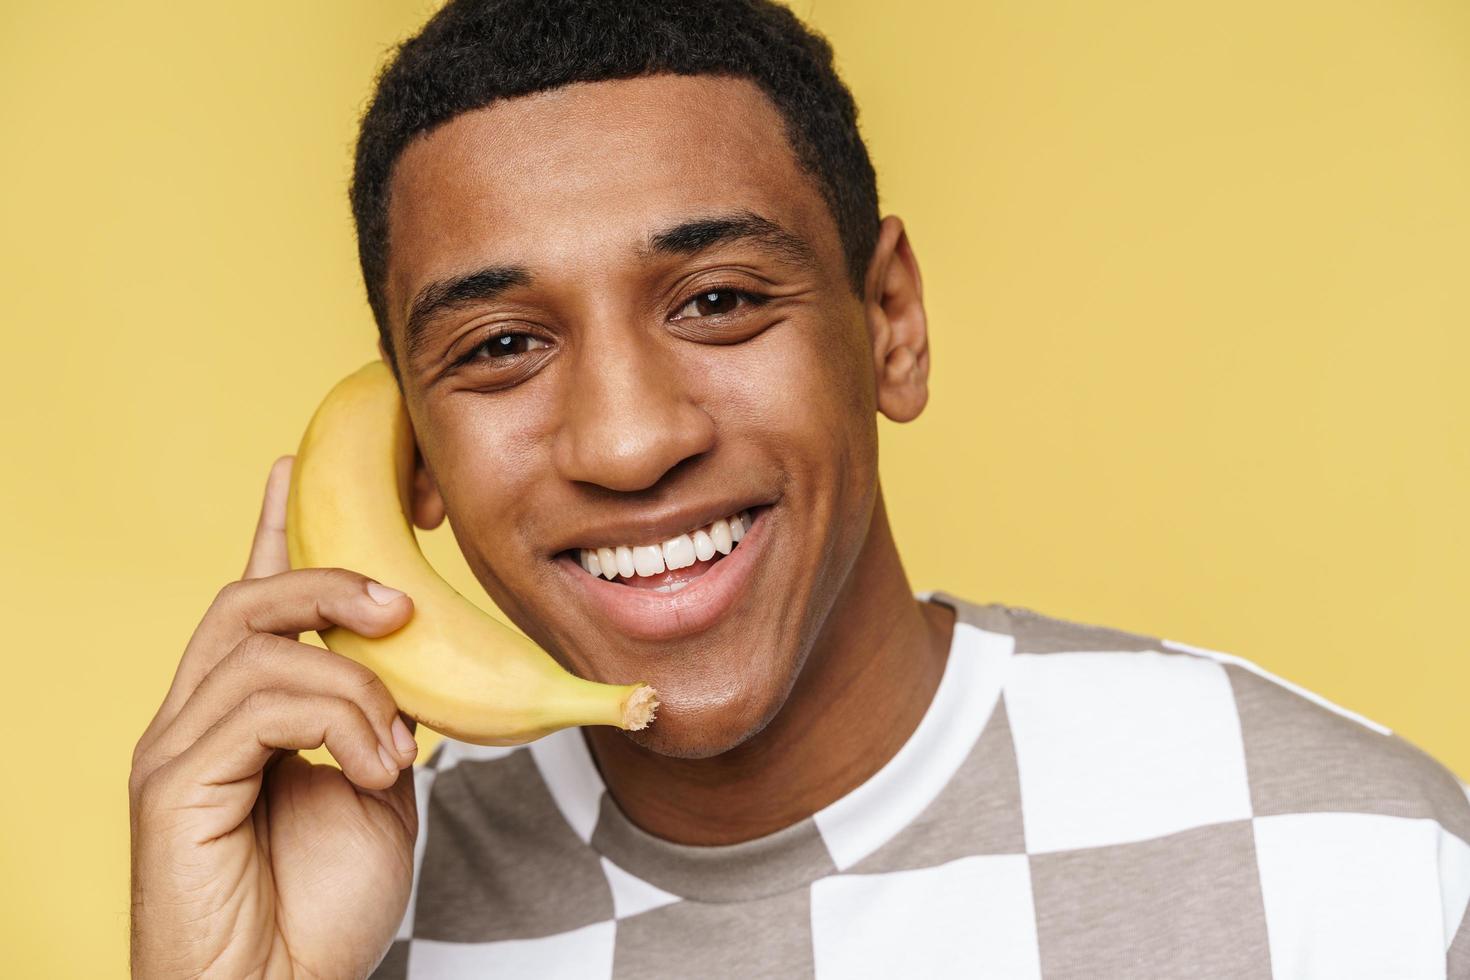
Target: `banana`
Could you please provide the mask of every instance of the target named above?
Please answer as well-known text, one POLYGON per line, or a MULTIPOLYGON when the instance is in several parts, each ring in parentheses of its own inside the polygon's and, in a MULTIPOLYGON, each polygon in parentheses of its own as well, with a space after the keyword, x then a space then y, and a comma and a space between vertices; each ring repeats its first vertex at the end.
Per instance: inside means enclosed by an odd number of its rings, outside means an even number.
POLYGON ((414 535, 410 513, 415 448, 410 423, 394 376, 383 361, 372 361, 338 383, 326 396, 307 427, 295 459, 288 497, 286 537, 292 567, 344 567, 407 592, 416 610, 407 625, 384 637, 366 638, 336 626, 318 632, 326 647, 370 667, 383 681, 402 710, 427 727, 458 740, 485 745, 517 745, 569 726, 605 724, 636 731, 651 722, 658 696, 647 684, 610 685, 573 676, 530 640, 483 612, 449 585, 428 563, 414 535))

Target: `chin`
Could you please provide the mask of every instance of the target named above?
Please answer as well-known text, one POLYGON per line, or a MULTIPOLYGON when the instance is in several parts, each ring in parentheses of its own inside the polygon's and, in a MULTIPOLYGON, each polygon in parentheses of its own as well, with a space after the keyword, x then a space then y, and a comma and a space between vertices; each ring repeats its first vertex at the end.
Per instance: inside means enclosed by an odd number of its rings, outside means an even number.
POLYGON ((674 758, 707 759, 732 751, 762 732, 783 707, 795 680, 795 671, 791 671, 784 684, 701 685, 697 683, 673 684, 666 689, 658 687, 661 703, 654 721, 646 730, 622 733, 647 751, 674 758))

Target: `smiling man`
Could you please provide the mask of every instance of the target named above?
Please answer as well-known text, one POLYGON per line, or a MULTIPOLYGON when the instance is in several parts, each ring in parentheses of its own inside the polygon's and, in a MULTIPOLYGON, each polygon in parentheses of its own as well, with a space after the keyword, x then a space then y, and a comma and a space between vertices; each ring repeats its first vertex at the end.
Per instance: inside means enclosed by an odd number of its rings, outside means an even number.
POLYGON ((133 963, 137 974, 426 977, 1087 976, 1463 976, 1470 972, 1470 802, 1455 776, 1392 732, 1227 654, 1008 606, 911 591, 889 526, 878 476, 876 416, 912 421, 926 404, 929 349, 919 267, 901 219, 878 214, 875 177, 827 44, 782 7, 761 0, 570 2, 451 2, 396 53, 363 120, 351 195, 368 297, 418 439, 414 522, 429 529, 447 519, 475 576, 504 613, 572 671, 595 680, 653 682, 664 704, 647 730, 569 729, 522 747, 488 749, 446 740, 415 769, 416 744, 386 690, 365 668, 294 638, 336 624, 375 637, 412 616, 412 598, 348 570, 288 569, 281 530, 289 456, 273 468, 249 565, 202 619, 165 701, 134 752, 133 963), (311 766, 292 751, 325 743, 342 767, 311 766))
MULTIPOLYGON (((917 266, 896 216, 860 238, 881 257, 871 270, 854 266, 819 186, 781 138, 782 115, 748 78, 663 75, 564 86, 458 113, 403 146, 388 190, 362 175, 353 196, 363 228, 385 207, 389 241, 379 297, 384 357, 397 367, 422 453, 418 523, 432 528, 446 512, 473 570, 503 611, 577 672, 594 678, 649 677, 664 700, 658 723, 633 742, 593 735, 633 797, 653 808, 639 822, 678 838, 710 844, 777 829, 863 771, 876 746, 851 739, 844 716, 868 719, 890 755, 921 714, 942 668, 953 611, 914 601, 886 526, 876 479, 876 411, 907 421, 924 405, 927 350, 917 266), (826 705, 832 725, 776 736, 787 748, 758 768, 723 760, 731 775, 711 785, 704 765, 675 792, 666 757, 708 758, 738 747, 792 701, 826 705), (791 794, 790 772, 819 760, 838 782, 791 794), (701 814, 690 827, 676 815, 701 814)), ((364 123, 362 174, 404 133, 380 132, 377 108, 364 123)), ((367 274, 383 244, 364 240, 367 274)))

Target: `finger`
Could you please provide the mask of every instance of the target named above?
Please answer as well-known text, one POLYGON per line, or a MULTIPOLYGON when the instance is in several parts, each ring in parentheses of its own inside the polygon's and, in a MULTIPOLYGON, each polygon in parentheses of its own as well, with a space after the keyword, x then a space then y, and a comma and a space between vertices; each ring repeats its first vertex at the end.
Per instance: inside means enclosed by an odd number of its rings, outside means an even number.
POLYGON ((254 807, 260 784, 258 776, 277 749, 296 750, 325 746, 350 782, 366 790, 386 790, 398 782, 400 767, 384 763, 372 725, 353 702, 331 696, 274 690, 256 690, 227 713, 186 750, 150 775, 140 788, 139 811, 151 814, 189 809, 201 822, 190 829, 200 844, 236 829, 254 807))
POLYGON ((258 631, 293 636, 304 630, 341 626, 365 637, 383 636, 401 627, 412 615, 413 603, 405 594, 345 569, 293 569, 263 578, 231 582, 221 589, 187 645, 167 696, 140 743, 152 743, 183 706, 205 676, 247 636, 258 631))
POLYGON ((400 713, 389 690, 372 670, 336 653, 269 634, 255 633, 247 637, 206 676, 169 725, 158 737, 144 758, 135 762, 141 778, 187 749, 225 715, 255 690, 277 690, 337 697, 354 702, 369 721, 380 743, 399 766, 411 766, 417 754, 417 745, 404 724, 396 724, 400 713))
POLYGON ((400 709, 397 713, 397 719, 409 739, 405 740, 399 732, 394 731, 396 742, 406 745, 408 740, 412 740, 413 746, 412 750, 405 749, 405 754, 412 754, 412 761, 416 763, 418 756, 418 745, 416 737, 418 721, 400 709))
POLYGON ((408 622, 413 609, 413 601, 400 590, 345 568, 307 568, 287 571, 262 578, 233 582, 222 588, 204 618, 214 631, 211 640, 230 639, 230 646, 254 631, 286 635, 341 626, 363 636, 378 637, 392 632, 408 622))
MULTIPOLYGON (((401 827, 407 844, 411 848, 417 839, 418 827, 417 784, 427 783, 432 776, 427 771, 406 767, 401 769, 395 783, 386 789, 357 788, 358 795, 376 799, 393 812, 401 827)), ((277 765, 286 767, 309 768, 314 765, 298 753, 276 749, 281 755, 277 765)), ((270 763, 266 767, 267 779, 267 790, 274 788, 269 786, 270 763)))
POLYGON ((402 767, 397 781, 386 790, 360 789, 360 794, 378 799, 395 812, 412 842, 418 833, 418 809, 416 801, 417 792, 421 787, 426 790, 426 783, 433 778, 432 771, 422 768, 417 768, 411 763, 402 767))
POLYGON ((250 554, 242 577, 248 579, 262 577, 288 570, 290 566, 285 535, 286 507, 294 456, 286 455, 275 460, 269 472, 263 501, 250 554))

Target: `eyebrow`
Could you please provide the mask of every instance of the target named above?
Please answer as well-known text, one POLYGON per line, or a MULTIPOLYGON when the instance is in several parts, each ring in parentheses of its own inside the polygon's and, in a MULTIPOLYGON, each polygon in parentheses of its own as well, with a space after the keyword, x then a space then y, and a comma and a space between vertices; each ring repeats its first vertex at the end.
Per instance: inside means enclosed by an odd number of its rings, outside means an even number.
MULTIPOLYGON (((787 264, 810 270, 818 265, 815 250, 804 238, 751 210, 744 210, 686 220, 653 234, 634 253, 643 262, 662 256, 693 256, 717 247, 740 243, 749 245, 787 264)), ((421 355, 429 337, 431 323, 443 313, 468 303, 489 301, 512 289, 531 285, 536 279, 528 267, 521 265, 499 265, 431 282, 418 292, 411 304, 406 320, 406 359, 411 362, 421 355)))

